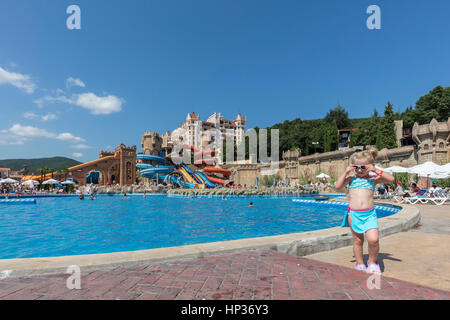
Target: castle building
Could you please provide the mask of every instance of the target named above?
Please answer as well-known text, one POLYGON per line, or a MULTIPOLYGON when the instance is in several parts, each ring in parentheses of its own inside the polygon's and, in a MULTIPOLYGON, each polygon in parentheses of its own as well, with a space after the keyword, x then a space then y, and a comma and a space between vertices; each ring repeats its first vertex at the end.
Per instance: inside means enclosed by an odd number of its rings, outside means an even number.
POLYGON ((70 178, 76 179, 80 185, 86 185, 86 175, 93 170, 99 171, 99 184, 103 185, 110 184, 119 184, 122 186, 131 185, 136 182, 136 146, 128 147, 123 144, 115 148, 114 152, 102 151, 99 152, 99 158, 95 160, 72 167, 68 169, 70 178))
POLYGON ((198 149, 201 149, 218 140, 220 134, 222 139, 227 139, 231 137, 236 145, 239 145, 243 140, 245 132, 246 117, 243 116, 239 113, 234 120, 225 120, 221 113, 213 113, 206 121, 202 121, 199 115, 192 112, 187 115, 185 121, 177 128, 172 133, 170 139, 173 146, 181 143, 192 146, 191 145, 198 149))
POLYGON ((439 122, 433 118, 429 124, 418 125, 418 123, 414 123, 412 130, 412 138, 417 145, 418 149, 417 155, 419 164, 430 161, 440 164, 444 164, 450 162, 450 116, 446 122, 439 122))

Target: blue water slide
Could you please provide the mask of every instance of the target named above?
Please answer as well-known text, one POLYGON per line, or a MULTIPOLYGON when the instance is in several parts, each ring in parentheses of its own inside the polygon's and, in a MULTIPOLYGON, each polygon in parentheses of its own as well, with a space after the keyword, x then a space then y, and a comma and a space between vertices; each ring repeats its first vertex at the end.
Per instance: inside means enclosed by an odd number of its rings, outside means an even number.
POLYGON ((210 188, 214 188, 217 186, 213 182, 209 180, 207 176, 202 172, 198 171, 194 172, 202 179, 204 184, 208 187, 210 188))
POLYGON ((193 176, 192 177, 196 182, 200 184, 204 184, 203 180, 202 182, 201 180, 187 165, 183 165, 183 167, 189 175, 193 176))
POLYGON ((184 181, 181 179, 177 179, 177 183, 182 187, 187 187, 191 189, 193 189, 195 185, 191 183, 184 181))
MULTIPOLYGON (((177 184, 181 187, 187 187, 193 189, 195 185, 191 183, 185 181, 180 177, 172 176, 168 176, 169 178, 172 183, 177 184)), ((166 182, 167 184, 167 181, 166 182)))
POLYGON ((165 174, 173 172, 174 168, 175 167, 169 166, 158 166, 154 167, 141 170, 141 176, 151 178, 156 177, 156 174, 165 174))
POLYGON ((99 170, 93 170, 86 174, 86 183, 88 184, 92 183, 94 184, 98 184, 99 182, 99 174, 100 174, 99 170))
POLYGON ((166 159, 164 157, 153 155, 148 155, 138 154, 136 157, 141 160, 155 161, 163 163, 166 163, 166 159))
POLYGON ((180 185, 182 187, 194 188, 194 184, 192 184, 188 182, 183 181, 180 177, 176 177, 168 174, 173 172, 174 168, 170 166, 154 166, 146 167, 150 165, 145 165, 146 169, 141 170, 141 175, 142 177, 156 180, 158 178, 159 181, 167 183, 169 178, 172 183, 180 185))
POLYGON ((165 168, 169 166, 158 165, 154 165, 141 163, 137 163, 136 166, 136 167, 140 169, 144 169, 161 168, 165 168))

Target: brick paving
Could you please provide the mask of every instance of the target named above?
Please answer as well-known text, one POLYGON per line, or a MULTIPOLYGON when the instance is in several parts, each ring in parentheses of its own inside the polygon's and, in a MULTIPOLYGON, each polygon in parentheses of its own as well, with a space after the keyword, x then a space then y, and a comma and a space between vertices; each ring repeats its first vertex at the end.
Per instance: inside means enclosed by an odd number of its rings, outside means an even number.
POLYGON ((295 257, 272 250, 252 250, 240 253, 225 254, 192 259, 181 259, 176 261, 104 267, 86 270, 81 269, 81 289, 68 289, 66 282, 70 275, 65 273, 35 275, 26 277, 10 277, 0 281, 0 300, 18 299, 31 300, 91 300, 95 299, 108 300, 236 300, 266 300, 318 299, 345 300, 398 299, 450 299, 450 292, 427 287, 391 278, 381 276, 380 289, 369 289, 366 281, 368 277, 366 273, 337 265, 304 258, 295 257))

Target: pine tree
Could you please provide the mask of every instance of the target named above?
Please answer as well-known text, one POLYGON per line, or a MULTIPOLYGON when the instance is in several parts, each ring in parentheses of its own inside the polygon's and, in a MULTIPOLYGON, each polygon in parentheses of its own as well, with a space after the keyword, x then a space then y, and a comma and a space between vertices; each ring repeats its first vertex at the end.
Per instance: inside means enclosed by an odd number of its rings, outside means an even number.
POLYGON ((392 104, 388 101, 388 103, 385 108, 384 116, 379 123, 379 126, 377 134, 376 145, 377 149, 380 150, 384 148, 394 148, 398 147, 396 139, 395 131, 394 116, 393 108, 392 104))

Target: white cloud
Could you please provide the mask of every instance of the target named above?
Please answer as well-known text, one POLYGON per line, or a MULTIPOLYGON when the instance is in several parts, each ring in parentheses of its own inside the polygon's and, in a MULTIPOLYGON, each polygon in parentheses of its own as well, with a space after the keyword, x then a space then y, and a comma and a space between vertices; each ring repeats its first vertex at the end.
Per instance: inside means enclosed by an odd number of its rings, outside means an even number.
POLYGON ((74 136, 70 133, 62 133, 58 135, 57 134, 56 139, 57 139, 65 141, 80 142, 86 141, 85 140, 85 139, 78 137, 74 136))
POLYGON ((0 146, 11 145, 23 145, 28 139, 24 137, 17 136, 13 134, 12 134, 7 130, 0 130, 0 146))
POLYGON ((81 144, 72 145, 71 147, 75 149, 88 149, 92 148, 91 146, 84 144, 79 143, 81 144))
POLYGON ((124 100, 113 95, 109 95, 104 97, 99 97, 92 93, 85 93, 77 96, 75 103, 76 105, 84 108, 90 110, 92 114, 99 115, 105 115, 121 111, 121 107, 124 100))
POLYGON ((26 112, 23 114, 24 118, 29 119, 35 119, 39 118, 43 121, 46 121, 53 120, 57 119, 57 116, 55 114, 51 113, 49 113, 45 115, 40 116, 33 112, 26 112))
POLYGON ((55 138, 55 134, 49 132, 44 129, 42 129, 30 126, 23 126, 19 124, 15 124, 8 130, 12 133, 17 136, 29 138, 42 138, 40 137, 55 138))
POLYGON ((43 107, 44 103, 46 101, 54 103, 55 102, 61 102, 71 104, 75 103, 73 102, 75 101, 70 99, 65 96, 59 95, 54 97, 52 96, 46 96, 42 98, 34 100, 33 102, 37 104, 39 107, 43 107))
POLYGON ((72 86, 86 87, 85 86, 85 85, 79 78, 75 78, 69 77, 66 81, 66 87, 68 88, 72 86))
POLYGON ((97 115, 107 115, 113 113, 120 112, 122 109, 123 99, 113 95, 103 96, 105 97, 98 96, 93 93, 85 93, 81 94, 75 94, 70 97, 67 97, 63 95, 51 96, 47 96, 33 101, 41 108, 45 102, 55 103, 56 102, 60 102, 74 105, 90 110, 92 114, 97 115))
POLYGON ((55 114, 51 113, 50 113, 46 115, 44 115, 41 117, 42 121, 46 121, 53 120, 57 119, 57 116, 55 114))
POLYGON ((56 134, 40 128, 29 126, 23 126, 20 124, 15 124, 8 130, 3 130, 0 133, 5 133, 3 134, 11 139, 15 139, 15 141, 25 142, 28 138, 50 138, 65 141, 77 143, 86 141, 83 138, 75 136, 72 134, 67 132, 59 134, 56 134))
POLYGON ((22 115, 27 119, 34 119, 38 117, 35 113, 31 112, 26 112, 22 115))
POLYGON ((78 158, 83 157, 83 154, 81 153, 76 152, 72 154, 72 156, 78 158))
POLYGON ((14 72, 9 72, 6 70, 0 67, 0 84, 10 84, 18 88, 23 90, 27 93, 29 94, 33 93, 36 88, 36 85, 30 80, 30 76, 28 75, 18 73, 14 72))

